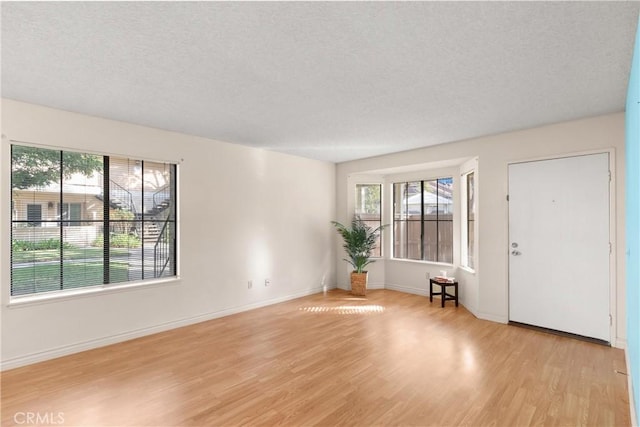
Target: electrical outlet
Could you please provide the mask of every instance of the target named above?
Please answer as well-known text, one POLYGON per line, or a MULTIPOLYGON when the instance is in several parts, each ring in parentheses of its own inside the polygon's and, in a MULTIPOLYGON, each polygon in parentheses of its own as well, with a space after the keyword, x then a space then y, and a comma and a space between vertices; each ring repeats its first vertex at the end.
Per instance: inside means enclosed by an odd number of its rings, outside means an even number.
POLYGON ((265 284, 265 287, 270 285, 270 281, 269 279, 265 279, 264 286, 265 284))
POLYGON ((252 280, 249 280, 248 283, 248 289, 252 289, 253 285, 253 284, 252 280))

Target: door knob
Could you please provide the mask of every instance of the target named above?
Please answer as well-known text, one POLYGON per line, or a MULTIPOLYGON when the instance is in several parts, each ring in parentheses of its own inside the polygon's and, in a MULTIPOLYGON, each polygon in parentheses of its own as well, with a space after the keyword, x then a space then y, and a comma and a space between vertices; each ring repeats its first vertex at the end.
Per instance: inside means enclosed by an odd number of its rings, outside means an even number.
POLYGON ((515 256, 521 255, 521 252, 516 250, 514 250, 510 253, 515 256))

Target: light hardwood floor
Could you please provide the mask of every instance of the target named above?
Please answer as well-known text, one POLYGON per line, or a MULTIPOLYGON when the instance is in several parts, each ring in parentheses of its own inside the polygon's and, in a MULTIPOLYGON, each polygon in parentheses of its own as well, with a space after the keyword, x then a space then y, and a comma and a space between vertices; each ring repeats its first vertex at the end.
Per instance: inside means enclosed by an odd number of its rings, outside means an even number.
POLYGON ((336 290, 186 327, 13 370, 2 373, 2 425, 14 425, 16 413, 62 414, 66 426, 138 426, 327 425, 461 425, 480 426, 559 425, 626 426, 630 424, 626 376, 624 355, 621 350, 526 329, 478 320, 461 306, 457 308, 450 301, 443 310, 438 299, 430 304, 428 298, 386 290, 369 291, 366 298, 351 297, 347 292, 336 290))

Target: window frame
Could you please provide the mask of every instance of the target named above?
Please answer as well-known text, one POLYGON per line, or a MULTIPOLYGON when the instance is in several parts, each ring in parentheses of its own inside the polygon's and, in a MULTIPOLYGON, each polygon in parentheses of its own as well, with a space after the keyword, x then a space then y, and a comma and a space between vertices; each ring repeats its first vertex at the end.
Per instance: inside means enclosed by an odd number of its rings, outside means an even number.
POLYGON ((476 260, 476 248, 477 232, 476 227, 477 205, 477 194, 476 190, 477 186, 477 174, 474 168, 461 175, 460 185, 461 189, 461 243, 460 247, 461 251, 460 266, 472 272, 475 272, 476 260), (470 177, 473 181, 473 219, 469 219, 470 214, 469 195, 469 181, 470 177), (470 229, 473 231, 473 241, 469 243, 470 229), (471 247, 471 257, 468 255, 471 247))
MULTIPOLYGON (((383 199, 383 190, 384 186, 382 183, 374 182, 358 182, 354 184, 354 215, 362 215, 362 213, 358 211, 358 187, 375 186, 379 187, 379 191, 380 197, 378 209, 379 211, 379 220, 365 220, 365 222, 375 222, 379 223, 378 226, 383 226, 383 208, 384 204, 383 199)), ((378 243, 374 249, 373 253, 371 258, 379 259, 383 258, 385 254, 384 247, 384 239, 382 231, 378 236, 378 243), (380 254, 375 254, 377 250, 380 254)))
POLYGON ((460 183, 459 187, 460 189, 458 201, 460 204, 460 217, 459 252, 460 260, 459 265, 462 270, 472 274, 476 274, 478 268, 479 248, 478 229, 479 231, 479 183, 478 158, 474 157, 469 159, 461 165, 459 171, 460 183), (468 201, 467 203, 468 192, 467 188, 468 184, 467 176, 472 173, 473 175, 473 200, 474 204, 473 233, 473 244, 472 248, 473 252, 473 267, 469 266, 468 257, 468 250, 469 250, 467 238, 470 225, 468 218, 468 201))
MULTIPOLYGON (((8 164, 2 166, 8 184, 3 195, 11 200, 9 215, 0 215, 0 218, 9 218, 3 221, 8 230, 9 244, 13 239, 13 227, 14 221, 25 221, 18 218, 17 207, 14 203, 12 178, 13 161, 12 146, 20 146, 38 149, 59 151, 63 153, 77 153, 97 156, 125 158, 131 160, 135 159, 144 162, 165 164, 171 167, 170 183, 173 199, 172 213, 173 217, 173 242, 169 243, 172 249, 172 275, 165 275, 143 279, 139 279, 68 288, 59 290, 38 292, 12 295, 12 281, 10 272, 6 275, 8 285, 3 293, 3 302, 7 307, 46 303, 95 294, 128 291, 138 288, 176 283, 181 280, 180 274, 179 207, 179 166, 180 162, 172 160, 163 160, 151 159, 134 156, 55 146, 43 144, 12 140, 5 141, 3 135, 3 157, 8 159, 8 164)), ((80 218, 79 222, 83 222, 83 203, 67 202, 56 201, 54 206, 57 218, 52 222, 67 223, 74 222, 71 218, 65 219, 61 218, 63 205, 67 205, 70 210, 72 205, 77 204, 80 209, 80 218)), ((5 257, 10 260, 13 249, 8 247, 5 257)), ((41 207, 42 216, 47 209, 41 207)), ((52 221, 43 218, 42 223, 52 221)), ((109 221, 102 218, 103 223, 109 221)), ((13 262, 9 261, 10 267, 13 262)))
MULTIPOLYGON (((455 184, 454 175, 448 175, 431 178, 407 179, 391 182, 392 200, 391 209, 393 220, 392 255, 391 259, 395 260, 425 263, 452 266, 455 262, 455 253, 454 248, 455 232, 454 227, 455 221, 454 217, 455 207, 454 201, 455 195, 455 184), (438 206, 439 201, 436 197, 436 213, 436 219, 426 219, 425 204, 424 192, 425 194, 426 183, 435 182, 438 189, 440 181, 451 180, 451 202, 452 206, 451 219, 444 220, 440 220, 440 210, 438 206), (451 222, 452 229, 451 244, 451 252, 447 254, 450 258, 452 262, 440 261, 440 238, 439 227, 441 221, 451 222), (426 222, 436 222, 436 260, 431 260, 425 259, 425 244, 426 222), (419 219, 409 219, 408 196, 408 189, 410 185, 419 186, 420 202, 420 212, 419 219), (409 238, 408 240, 410 222, 420 222, 420 237, 419 244, 420 258, 414 258, 410 257, 409 238), (400 249, 400 255, 404 252, 405 256, 399 256, 396 252, 396 224, 405 222, 404 229, 406 236, 404 242, 406 246, 404 250, 400 249), (399 186, 403 186, 406 196, 407 204, 404 210, 397 211, 396 206, 396 191, 399 186)), ((440 190, 437 190, 436 196, 437 197, 440 190)), ((403 200, 401 196, 399 200, 403 200)))

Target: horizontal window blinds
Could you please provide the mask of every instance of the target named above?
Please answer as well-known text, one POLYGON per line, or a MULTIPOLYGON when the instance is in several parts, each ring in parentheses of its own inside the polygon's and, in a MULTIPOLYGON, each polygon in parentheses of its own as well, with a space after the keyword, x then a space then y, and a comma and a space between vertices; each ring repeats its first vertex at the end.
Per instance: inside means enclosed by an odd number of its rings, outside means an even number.
POLYGON ((12 145, 11 166, 12 210, 11 295, 17 296, 99 285, 174 276, 176 271, 176 166, 171 164, 23 146, 12 145))

